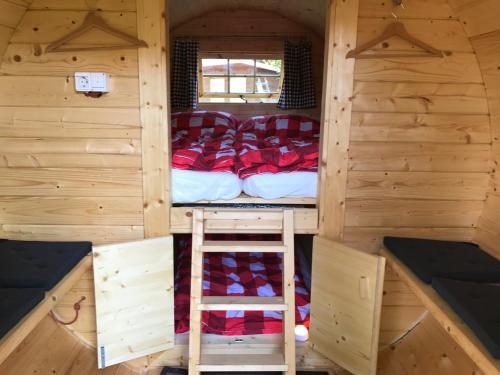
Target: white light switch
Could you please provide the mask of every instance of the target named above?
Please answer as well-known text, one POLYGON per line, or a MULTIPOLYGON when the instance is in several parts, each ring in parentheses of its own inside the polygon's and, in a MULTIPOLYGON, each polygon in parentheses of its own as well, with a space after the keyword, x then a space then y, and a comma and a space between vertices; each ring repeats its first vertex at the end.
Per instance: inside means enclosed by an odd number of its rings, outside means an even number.
POLYGON ((85 72, 75 72, 75 87, 76 91, 81 92, 108 92, 108 86, 109 76, 107 73, 85 72))

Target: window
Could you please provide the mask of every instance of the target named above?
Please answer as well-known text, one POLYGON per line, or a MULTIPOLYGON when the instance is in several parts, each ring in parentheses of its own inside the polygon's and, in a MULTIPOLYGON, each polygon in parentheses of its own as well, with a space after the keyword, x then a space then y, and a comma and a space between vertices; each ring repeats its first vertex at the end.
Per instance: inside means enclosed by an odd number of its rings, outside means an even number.
POLYGON ((280 95, 282 79, 282 58, 274 58, 265 59, 209 58, 201 58, 200 64, 199 95, 199 102, 208 103, 277 103, 280 95))

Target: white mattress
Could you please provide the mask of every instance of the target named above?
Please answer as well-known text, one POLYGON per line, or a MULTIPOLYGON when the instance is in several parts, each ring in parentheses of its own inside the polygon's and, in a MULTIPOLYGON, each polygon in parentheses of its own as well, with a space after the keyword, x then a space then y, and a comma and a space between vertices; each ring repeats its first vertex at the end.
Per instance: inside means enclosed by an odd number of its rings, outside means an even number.
POLYGON ((172 169, 172 197, 174 203, 191 203, 203 200, 224 200, 233 199, 239 196, 242 191, 242 181, 234 174, 227 172, 204 172, 185 170, 172 169))
POLYGON ((268 173, 251 176, 243 180, 243 190, 248 196, 259 197, 266 199, 276 199, 286 197, 305 197, 313 198, 317 196, 317 184, 318 176, 317 172, 291 172, 289 173, 275 173, 277 174, 268 173))

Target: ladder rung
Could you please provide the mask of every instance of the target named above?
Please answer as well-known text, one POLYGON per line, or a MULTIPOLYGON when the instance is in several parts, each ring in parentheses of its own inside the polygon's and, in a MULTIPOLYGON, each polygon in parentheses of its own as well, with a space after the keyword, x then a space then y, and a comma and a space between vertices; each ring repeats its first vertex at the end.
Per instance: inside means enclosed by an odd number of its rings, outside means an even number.
POLYGON ((201 356, 200 364, 196 367, 198 371, 204 371, 213 372, 218 371, 222 372, 227 371, 236 371, 240 372, 245 371, 287 371, 288 367, 284 362, 283 354, 274 354, 258 355, 254 354, 250 355, 241 355, 229 354, 225 355, 213 354, 205 354, 201 356))
POLYGON ((201 251, 206 252, 285 252, 286 248, 282 241, 204 241, 201 247, 201 251))
POLYGON ((248 311, 284 311, 288 310, 288 306, 284 302, 284 297, 258 297, 236 296, 203 296, 201 302, 198 306, 198 310, 209 311, 241 311, 239 310, 248 311))

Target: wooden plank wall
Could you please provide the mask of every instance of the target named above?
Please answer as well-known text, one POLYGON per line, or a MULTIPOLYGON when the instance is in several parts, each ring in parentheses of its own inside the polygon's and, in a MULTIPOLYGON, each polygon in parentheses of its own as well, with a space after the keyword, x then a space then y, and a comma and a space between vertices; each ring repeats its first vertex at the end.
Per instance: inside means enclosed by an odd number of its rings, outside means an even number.
MULTIPOLYGON (((360 0, 358 45, 380 34, 386 25, 394 20, 391 14, 393 10, 407 27, 410 33, 436 47, 453 53, 443 58, 393 58, 356 61, 346 206, 344 240, 354 246, 376 252, 384 235, 393 235, 472 240, 488 189, 490 166, 490 138, 488 101, 483 80, 473 48, 462 25, 446 0, 420 1, 407 1, 405 9, 394 9, 391 1, 360 0)), ((388 40, 389 50, 408 51, 413 48, 399 39, 388 40)))
POLYGON ((466 31, 470 38, 478 59, 486 88, 491 119, 492 158, 493 166, 487 198, 482 210, 475 237, 475 241, 488 250, 500 257, 500 174, 498 170, 500 161, 500 69, 499 65, 500 59, 500 25, 497 18, 500 13, 500 2, 494 0, 476 1, 450 0, 450 4, 455 10, 466 31))
MULTIPOLYGON (((63 1, 35 0, 19 24, 8 45, 0 70, 0 189, 0 237, 48 239, 86 239, 97 243, 143 237, 142 175, 141 170, 141 131, 139 113, 138 74, 137 50, 45 54, 44 50, 47 44, 79 26, 89 9, 86 1, 63 1), (110 73, 111 92, 98 99, 89 98, 75 92, 73 76, 74 71, 104 71, 110 73)), ((101 10, 99 14, 112 25, 130 34, 136 34, 135 0, 121 0, 92 2, 101 10)), ((107 43, 100 33, 92 33, 79 39, 78 44, 107 43)))
POLYGON ((25 14, 27 8, 30 4, 32 0, 0 0, 0 56, 3 56, 11 38, 13 33, 16 29, 19 22, 25 14))
POLYGON ((207 103, 198 105, 198 109, 219 110, 230 112, 242 119, 248 118, 256 115, 282 113, 296 113, 308 115, 319 120, 321 113, 321 96, 323 72, 323 35, 316 32, 279 14, 270 11, 229 9, 231 10, 217 10, 181 24, 171 30, 171 43, 179 36, 200 37, 200 53, 220 52, 241 55, 251 55, 266 53, 283 55, 283 38, 307 37, 313 44, 313 76, 315 83, 317 102, 317 108, 302 110, 279 110, 275 104, 241 104, 227 103, 215 104, 207 103), (256 39, 248 39, 249 36, 272 36, 277 38, 256 39), (221 38, 228 35, 234 37, 242 36, 242 39, 227 39, 221 38))
MULTIPOLYGON (((136 50, 44 54, 46 45, 79 25, 89 10, 87 3, 100 9, 99 14, 113 26, 136 36, 136 13, 135 0, 79 1, 34 0, 13 34, 0 69, 0 238, 48 240, 89 240, 97 244, 129 241, 144 238, 141 159, 141 133, 139 105, 138 54, 136 50), (76 71, 104 71, 110 73, 111 92, 98 99, 89 98, 74 92, 72 75, 76 71)), ((95 312, 92 273, 88 272, 63 299, 56 309, 62 318, 71 320, 74 313, 72 306, 82 295, 86 296, 78 322, 70 328, 87 342, 95 342, 95 312)), ((79 39, 80 44, 107 42, 102 34, 92 33, 79 39)), ((5 0, 1 3, 23 3, 17 0, 5 0)), ((0 25, 4 14, 0 5, 0 25)))

